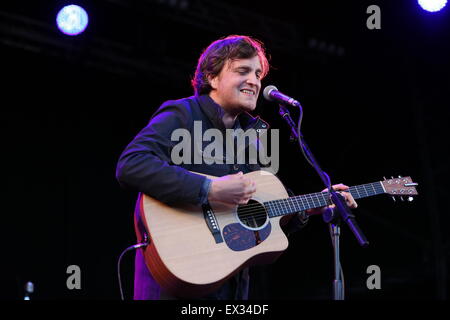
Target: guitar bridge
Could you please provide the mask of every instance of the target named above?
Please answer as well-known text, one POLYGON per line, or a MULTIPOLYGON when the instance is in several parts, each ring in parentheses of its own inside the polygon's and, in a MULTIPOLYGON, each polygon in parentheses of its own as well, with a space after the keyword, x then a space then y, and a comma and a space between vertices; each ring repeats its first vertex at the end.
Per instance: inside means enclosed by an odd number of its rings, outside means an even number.
POLYGON ((205 221, 207 225, 213 236, 216 243, 220 243, 224 241, 223 240, 217 221, 217 220, 211 207, 209 204, 205 204, 201 206, 203 211, 205 221))

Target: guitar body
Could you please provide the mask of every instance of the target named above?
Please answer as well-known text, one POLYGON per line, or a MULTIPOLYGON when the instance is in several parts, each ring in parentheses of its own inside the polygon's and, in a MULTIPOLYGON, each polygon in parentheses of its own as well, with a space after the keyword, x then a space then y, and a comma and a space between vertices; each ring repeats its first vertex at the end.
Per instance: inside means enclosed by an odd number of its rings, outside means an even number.
MULTIPOLYGON (((280 221, 281 217, 268 218, 264 225, 250 228, 241 223, 237 215, 237 206, 229 206, 219 203, 211 203, 210 208, 215 216, 216 224, 220 231, 217 235, 223 242, 214 237, 207 223, 204 211, 201 207, 187 206, 171 207, 146 195, 141 195, 138 208, 140 217, 144 223, 146 231, 150 239, 150 244, 143 249, 147 266, 155 279, 165 290, 178 297, 199 297, 216 290, 229 278, 243 268, 250 265, 273 262, 288 246, 288 240, 281 228, 280 221)), ((265 171, 256 171, 245 174, 256 183, 256 192, 252 200, 261 203, 272 200, 283 199, 289 197, 283 185, 275 175, 265 171)), ((142 234, 137 236, 142 239, 142 234)))

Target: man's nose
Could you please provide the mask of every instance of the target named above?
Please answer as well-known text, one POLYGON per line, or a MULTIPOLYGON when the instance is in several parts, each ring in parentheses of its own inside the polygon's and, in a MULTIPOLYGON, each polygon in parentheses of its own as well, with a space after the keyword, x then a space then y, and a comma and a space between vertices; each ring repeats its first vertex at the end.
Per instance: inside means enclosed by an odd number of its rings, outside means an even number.
POLYGON ((247 77, 246 81, 247 83, 252 85, 257 86, 260 84, 260 81, 256 75, 252 74, 251 74, 247 77))

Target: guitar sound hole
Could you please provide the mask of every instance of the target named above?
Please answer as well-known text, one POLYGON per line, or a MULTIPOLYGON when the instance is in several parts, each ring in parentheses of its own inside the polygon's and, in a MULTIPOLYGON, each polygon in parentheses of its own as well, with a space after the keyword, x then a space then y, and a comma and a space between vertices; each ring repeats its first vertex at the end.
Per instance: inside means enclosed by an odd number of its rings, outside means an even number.
POLYGON ((239 205, 237 211, 238 218, 243 225, 251 229, 259 229, 264 226, 268 218, 266 210, 264 206, 260 203, 254 200, 250 200, 247 205, 239 205))

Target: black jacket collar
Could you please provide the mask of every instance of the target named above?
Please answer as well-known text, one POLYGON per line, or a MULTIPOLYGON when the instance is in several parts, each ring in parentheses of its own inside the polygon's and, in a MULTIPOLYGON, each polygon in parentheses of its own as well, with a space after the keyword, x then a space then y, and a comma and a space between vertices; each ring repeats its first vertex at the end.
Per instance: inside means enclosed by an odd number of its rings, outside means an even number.
MULTIPOLYGON (((196 97, 202 110, 215 127, 221 130, 226 130, 222 119, 224 112, 222 107, 216 103, 214 101, 209 95, 205 94, 196 97)), ((269 129, 268 123, 263 120, 258 116, 254 118, 249 112, 243 112, 238 117, 240 124, 244 131, 251 128, 256 129, 269 129)))

